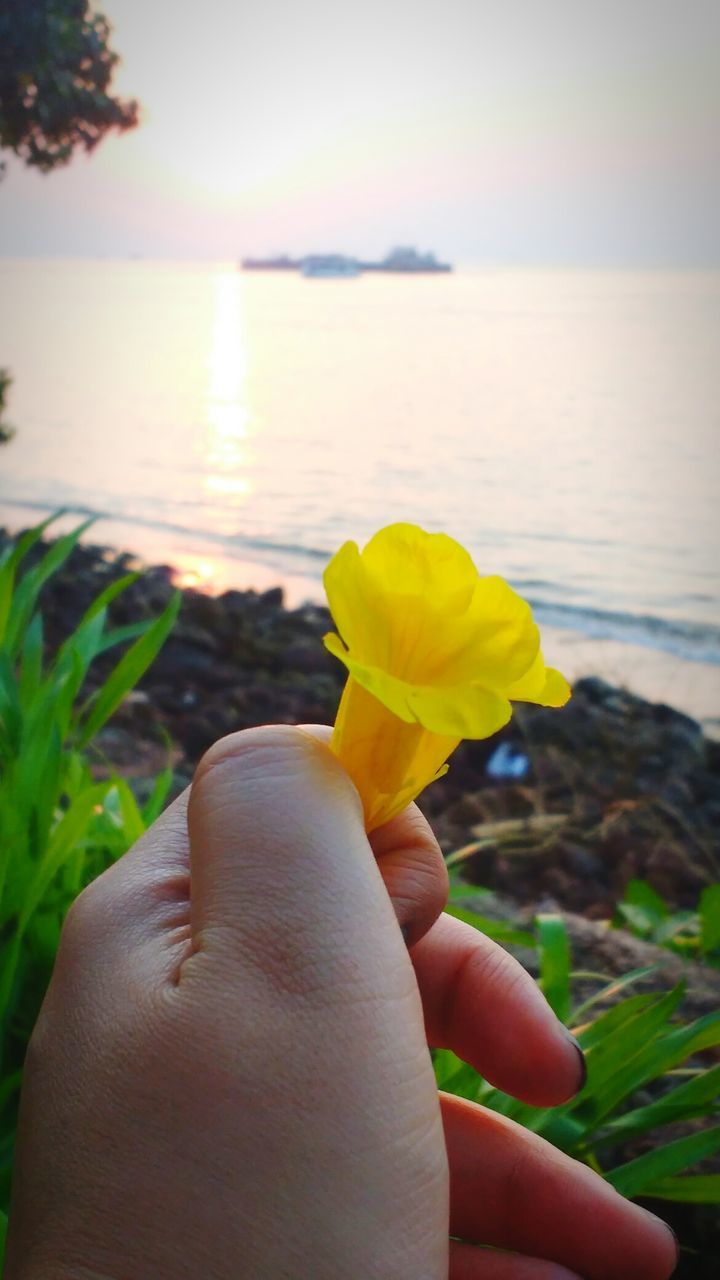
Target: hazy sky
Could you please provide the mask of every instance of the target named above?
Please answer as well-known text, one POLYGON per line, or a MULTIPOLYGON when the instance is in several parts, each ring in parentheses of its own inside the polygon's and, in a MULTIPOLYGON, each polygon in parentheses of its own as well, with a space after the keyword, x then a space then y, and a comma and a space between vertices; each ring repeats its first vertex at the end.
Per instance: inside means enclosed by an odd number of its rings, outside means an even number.
POLYGON ((113 46, 124 56, 115 86, 143 103, 142 126, 133 134, 109 138, 93 156, 45 178, 12 163, 0 190, 0 252, 14 254, 198 256, 226 259, 257 251, 332 249, 379 255, 393 243, 413 243, 462 262, 720 265, 720 0, 363 0, 191 0, 105 0, 99 5, 114 25, 113 46))

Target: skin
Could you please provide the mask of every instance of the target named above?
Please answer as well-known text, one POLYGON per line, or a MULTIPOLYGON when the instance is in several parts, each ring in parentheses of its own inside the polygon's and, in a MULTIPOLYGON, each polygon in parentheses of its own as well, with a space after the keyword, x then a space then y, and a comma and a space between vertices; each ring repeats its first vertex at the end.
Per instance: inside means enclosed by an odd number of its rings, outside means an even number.
POLYGON ((85 891, 69 913, 48 995, 29 1049, 22 1101, 6 1280, 344 1280, 667 1280, 677 1261, 673 1237, 664 1223, 624 1200, 598 1177, 507 1120, 468 1102, 437 1094, 427 1044, 450 1047, 502 1088, 534 1104, 566 1101, 581 1084, 580 1054, 529 978, 508 955, 468 926, 440 915, 448 885, 438 845, 414 806, 367 840, 356 790, 322 740, 324 730, 275 727, 245 731, 217 743, 202 760, 193 784, 131 852, 85 891))

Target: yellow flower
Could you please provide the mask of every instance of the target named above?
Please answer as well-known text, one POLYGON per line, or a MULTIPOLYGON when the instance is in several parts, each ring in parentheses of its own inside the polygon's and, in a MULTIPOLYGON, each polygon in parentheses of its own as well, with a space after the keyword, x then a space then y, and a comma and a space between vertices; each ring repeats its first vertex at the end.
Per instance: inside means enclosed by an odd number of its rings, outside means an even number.
POLYGON ((531 609, 500 576, 481 577, 467 551, 446 534, 430 534, 411 524, 393 524, 377 532, 361 553, 354 542, 346 542, 331 560, 323 576, 330 609, 338 631, 324 636, 325 647, 345 664, 349 674, 338 710, 331 746, 358 788, 369 832, 399 813, 427 784, 447 770, 446 760, 463 738, 488 738, 512 718, 511 699, 561 707, 570 697, 570 688, 561 673, 545 666, 531 609))

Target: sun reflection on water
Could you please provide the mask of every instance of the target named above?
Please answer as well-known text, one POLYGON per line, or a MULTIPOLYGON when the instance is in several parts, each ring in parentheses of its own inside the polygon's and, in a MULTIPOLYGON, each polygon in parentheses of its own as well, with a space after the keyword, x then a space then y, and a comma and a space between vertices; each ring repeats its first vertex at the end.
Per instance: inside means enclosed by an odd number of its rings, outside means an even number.
POLYGON ((215 277, 215 309, 211 343, 208 355, 208 381, 205 414, 207 431, 204 455, 204 486, 210 498, 219 496, 231 504, 248 496, 253 491, 247 472, 250 457, 247 444, 251 429, 251 416, 247 405, 246 386, 248 359, 242 300, 242 282, 235 270, 223 270, 215 277))

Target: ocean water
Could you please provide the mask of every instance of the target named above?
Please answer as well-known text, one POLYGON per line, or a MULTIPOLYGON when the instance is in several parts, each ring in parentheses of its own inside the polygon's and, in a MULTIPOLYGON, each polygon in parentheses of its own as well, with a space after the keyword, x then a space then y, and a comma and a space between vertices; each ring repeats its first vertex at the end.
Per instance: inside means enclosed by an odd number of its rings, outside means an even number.
POLYGON ((178 566, 182 581, 212 588, 285 580, 300 594, 319 594, 323 563, 345 538, 364 539, 388 521, 410 520, 451 533, 468 545, 482 571, 503 574, 532 602, 541 625, 669 653, 686 662, 720 665, 720 273, 461 271, 448 276, 310 280, 292 275, 241 273, 234 264, 35 261, 0 260, 0 364, 11 367, 16 380, 7 417, 19 427, 16 441, 0 451, 0 520, 16 528, 59 506, 102 516, 93 537, 178 566))

